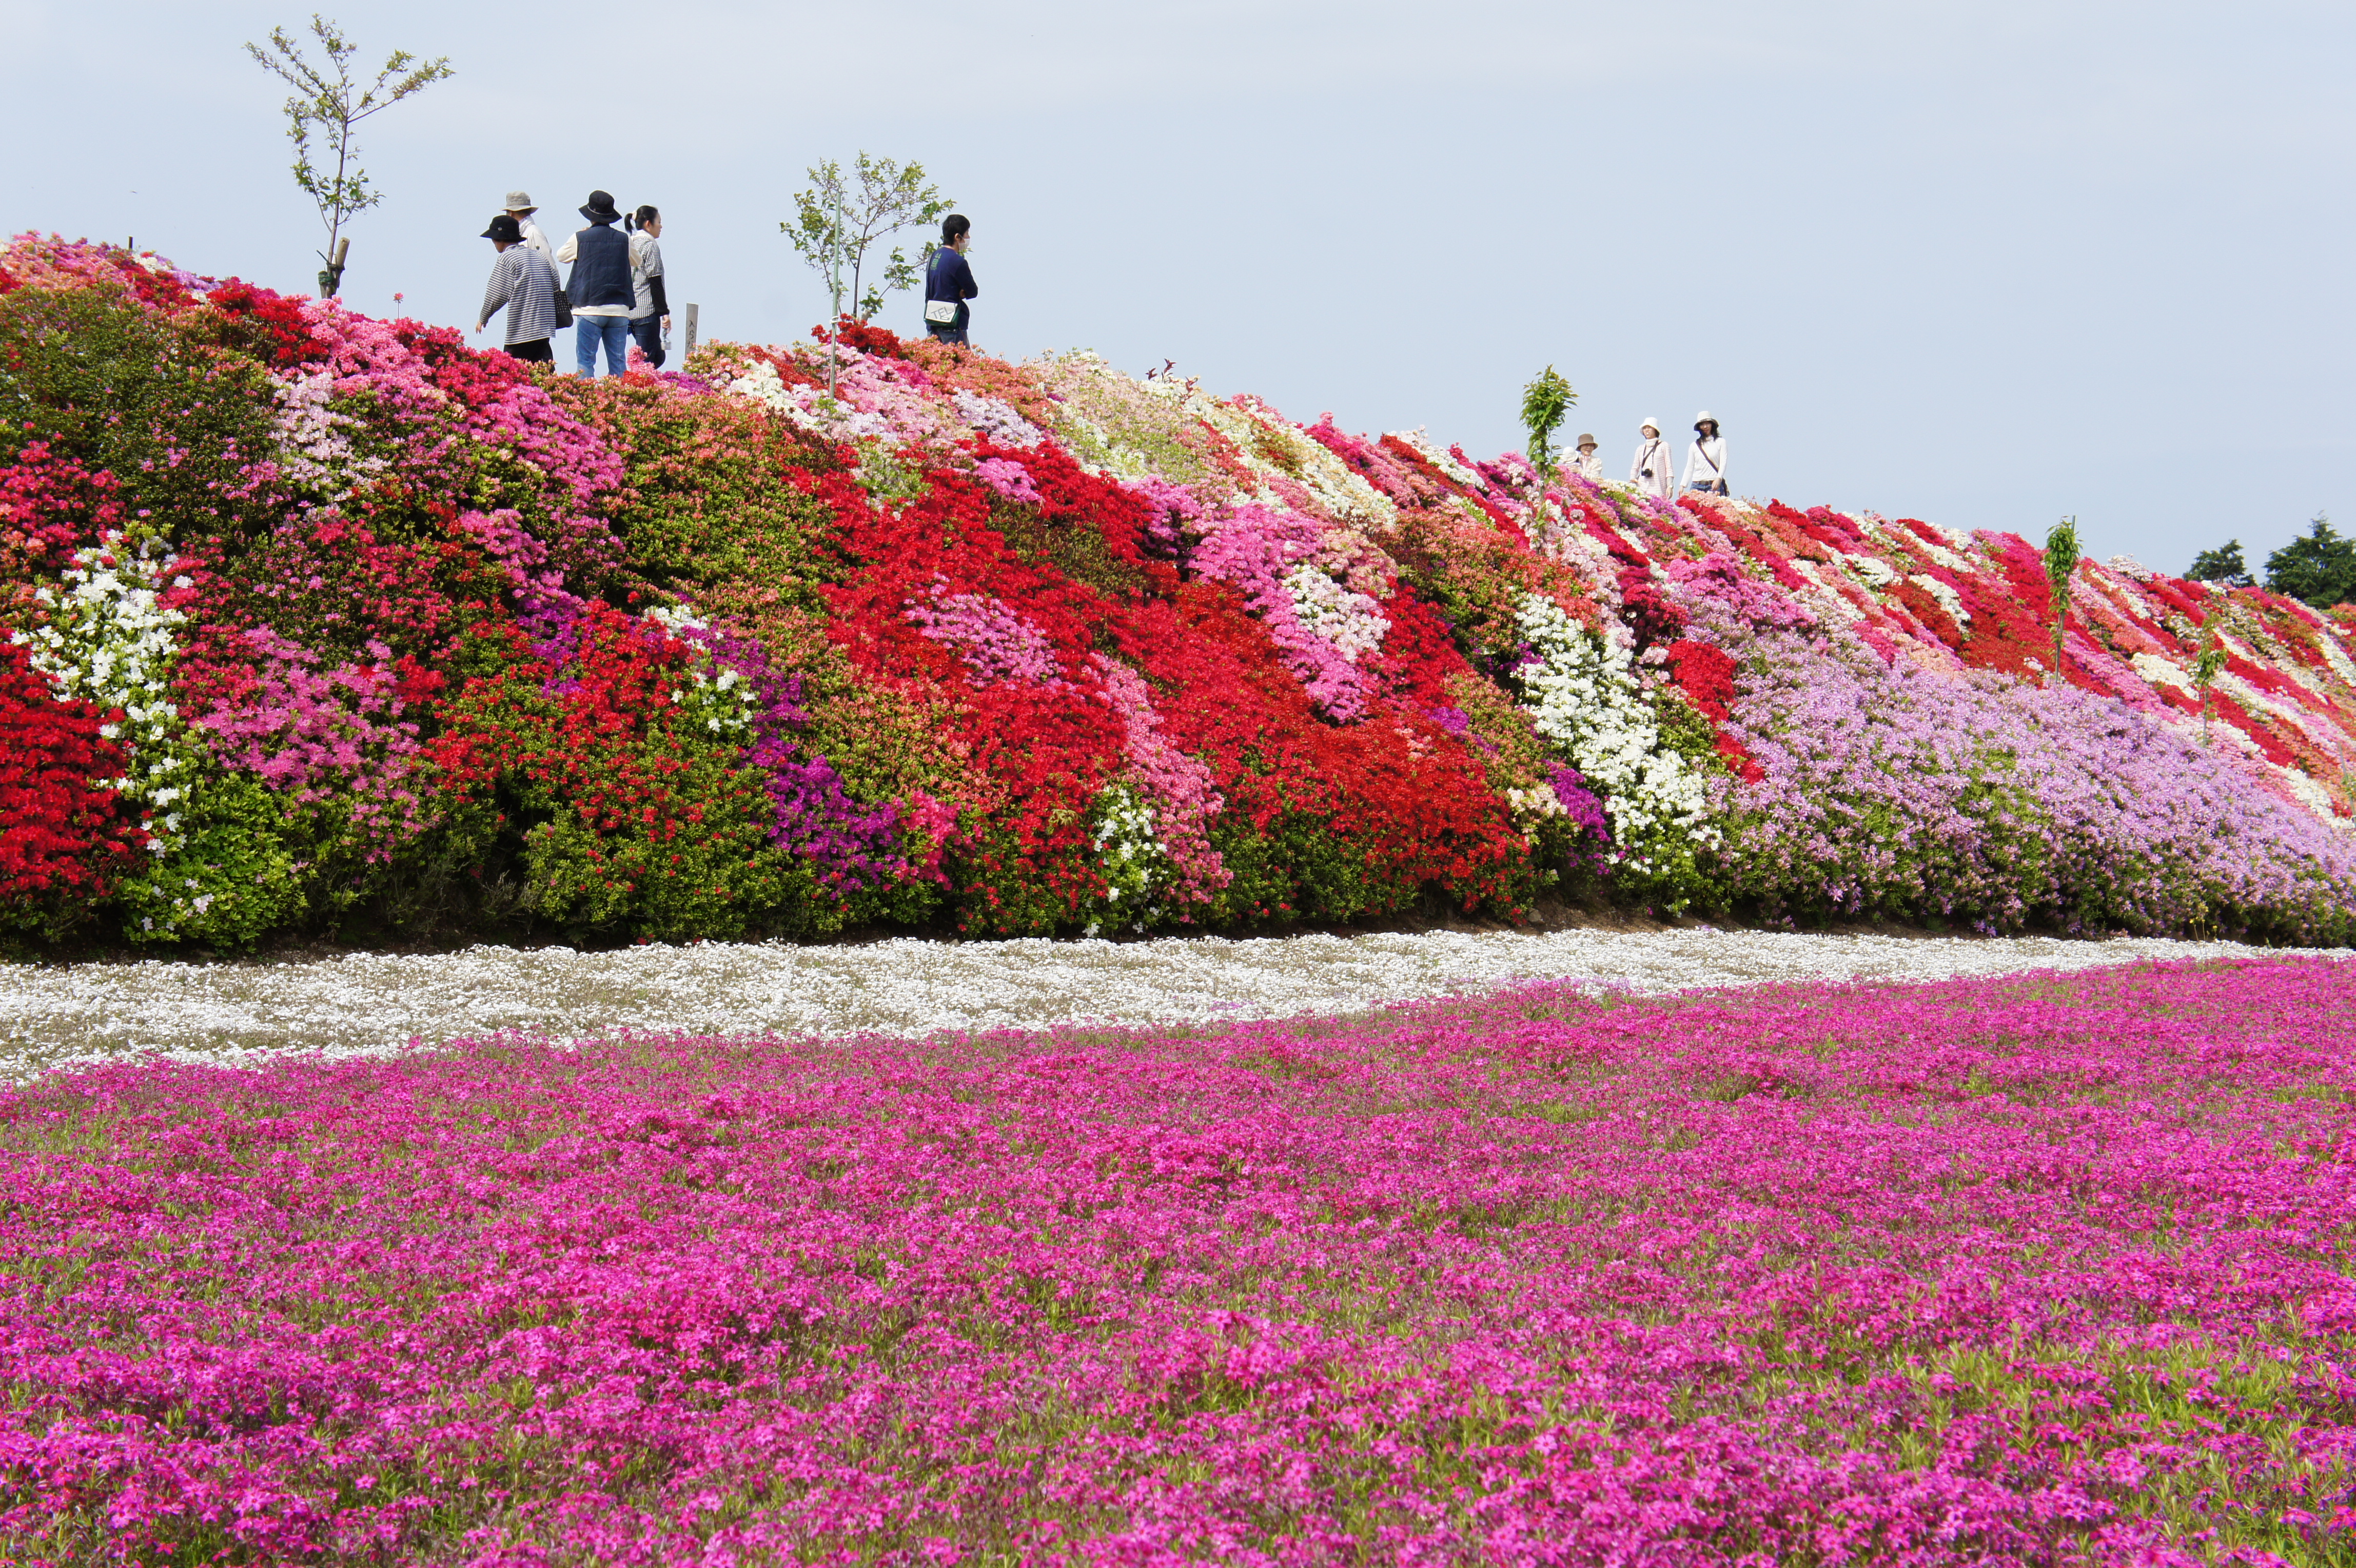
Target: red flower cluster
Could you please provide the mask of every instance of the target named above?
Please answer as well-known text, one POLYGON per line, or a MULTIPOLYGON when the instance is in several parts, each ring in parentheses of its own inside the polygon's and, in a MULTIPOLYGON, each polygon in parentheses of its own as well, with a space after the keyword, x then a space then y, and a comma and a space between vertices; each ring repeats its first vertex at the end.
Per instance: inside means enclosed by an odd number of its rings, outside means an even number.
POLYGON ((106 892, 112 875, 133 857, 136 828, 119 817, 115 792, 92 781, 119 774, 125 763, 123 749, 100 733, 107 719, 85 703, 59 703, 22 648, 0 640, 0 925, 55 934, 106 892))

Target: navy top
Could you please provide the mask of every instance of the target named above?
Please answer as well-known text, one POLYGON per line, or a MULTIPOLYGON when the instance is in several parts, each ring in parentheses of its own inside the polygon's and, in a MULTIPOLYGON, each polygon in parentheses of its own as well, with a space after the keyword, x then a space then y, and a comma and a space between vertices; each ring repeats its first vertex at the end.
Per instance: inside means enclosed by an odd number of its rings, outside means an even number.
POLYGON ((618 231, 607 225, 594 225, 580 231, 575 238, 575 259, 568 285, 568 305, 576 311, 584 306, 634 306, 635 298, 626 238, 618 231))
POLYGON ((962 302, 978 296, 979 290, 966 259, 953 249, 944 246, 936 251, 928 265, 925 297, 927 302, 937 300, 959 302, 953 330, 963 330, 968 327, 969 312, 962 302))

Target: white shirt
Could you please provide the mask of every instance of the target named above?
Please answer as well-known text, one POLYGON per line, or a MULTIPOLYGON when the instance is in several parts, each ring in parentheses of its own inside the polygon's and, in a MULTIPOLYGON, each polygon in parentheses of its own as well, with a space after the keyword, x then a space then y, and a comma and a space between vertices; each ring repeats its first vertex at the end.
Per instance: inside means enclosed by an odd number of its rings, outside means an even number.
POLYGON ((635 301, 630 313, 633 319, 645 319, 656 314, 648 279, 663 274, 663 265, 658 242, 654 237, 641 230, 630 231, 628 239, 635 301))
POLYGON ((1670 493, 1673 484, 1674 453, 1664 439, 1655 436, 1642 441, 1631 464, 1630 482, 1644 493, 1665 498, 1670 493))
MULTIPOLYGON (((576 317, 628 317, 632 313, 632 306, 616 305, 584 307, 576 305, 571 307, 571 314, 576 317)), ((558 264, 571 265, 577 258, 577 234, 569 235, 556 254, 555 260, 558 264)))
POLYGON ((1572 471, 1586 478, 1599 481, 1603 478, 1601 459, 1592 452, 1575 452, 1569 461, 1569 466, 1572 471))
POLYGON ((554 263, 555 259, 545 235, 530 216, 526 216, 519 220, 521 242, 554 263))
POLYGON ((1725 478, 1727 444, 1723 435, 1704 439, 1697 438, 1689 449, 1682 481, 1687 487, 1699 483, 1722 483, 1725 478))

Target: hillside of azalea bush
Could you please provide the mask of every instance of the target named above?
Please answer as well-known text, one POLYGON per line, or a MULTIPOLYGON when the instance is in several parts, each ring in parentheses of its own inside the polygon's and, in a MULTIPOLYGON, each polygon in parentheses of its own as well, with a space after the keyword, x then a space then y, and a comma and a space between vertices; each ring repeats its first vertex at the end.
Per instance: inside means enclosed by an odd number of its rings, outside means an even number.
POLYGON ((1120 932, 1446 912, 1515 921, 1563 902, 1794 922, 1878 918, 1966 929, 2219 934, 2345 943, 2356 902, 2356 613, 2090 562, 2069 583, 2064 668, 2049 680, 2053 606, 2038 550, 2016 537, 1773 502, 1650 499, 1402 432, 1364 436, 1076 353, 1017 364, 849 323, 804 345, 705 347, 680 372, 557 379, 426 327, 182 272, 151 255, 23 235, 0 252, 0 937, 23 950, 70 940, 241 950, 272 938, 540 933, 588 941, 818 935, 876 924, 976 934, 1120 932), (2204 710, 2193 671, 2206 646, 2223 656, 2204 710))

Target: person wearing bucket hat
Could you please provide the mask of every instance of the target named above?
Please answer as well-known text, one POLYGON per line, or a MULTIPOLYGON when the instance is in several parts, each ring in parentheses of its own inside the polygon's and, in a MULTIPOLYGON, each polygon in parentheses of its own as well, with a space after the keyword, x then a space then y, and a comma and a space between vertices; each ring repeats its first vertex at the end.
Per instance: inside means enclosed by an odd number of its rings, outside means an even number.
POLYGON ((1640 425, 1640 442, 1631 467, 1629 482, 1643 494, 1665 499, 1672 489, 1674 454, 1663 438, 1658 420, 1648 416, 1640 425))
POLYGON ((594 189, 580 211, 589 224, 567 239, 557 253, 556 261, 572 266, 566 288, 575 326, 578 374, 594 376, 599 348, 605 349, 608 376, 625 373, 630 339, 629 319, 635 302, 628 242, 617 226, 623 218, 608 192, 594 189))
POLYGON ((474 331, 482 332, 493 312, 506 308, 505 351, 520 360, 552 363, 552 336, 556 325, 557 276, 550 262, 522 241, 519 224, 511 214, 503 213, 492 219, 482 237, 492 241, 498 252, 474 331))
POLYGON ((1598 444, 1593 435, 1582 432, 1576 441, 1576 456, 1569 460, 1568 465, 1571 471, 1590 480, 1599 480, 1602 478, 1601 464, 1597 455, 1598 444))
POLYGON ((537 209, 528 192, 513 190, 506 194, 504 210, 507 216, 515 220, 521 234, 521 242, 535 251, 554 264, 553 251, 544 233, 531 219, 537 209))
POLYGON ((1705 410, 1698 414, 1695 424, 1696 438, 1689 450, 1682 477, 1685 490, 1725 496, 1729 493, 1726 477, 1727 445, 1716 418, 1705 410))

